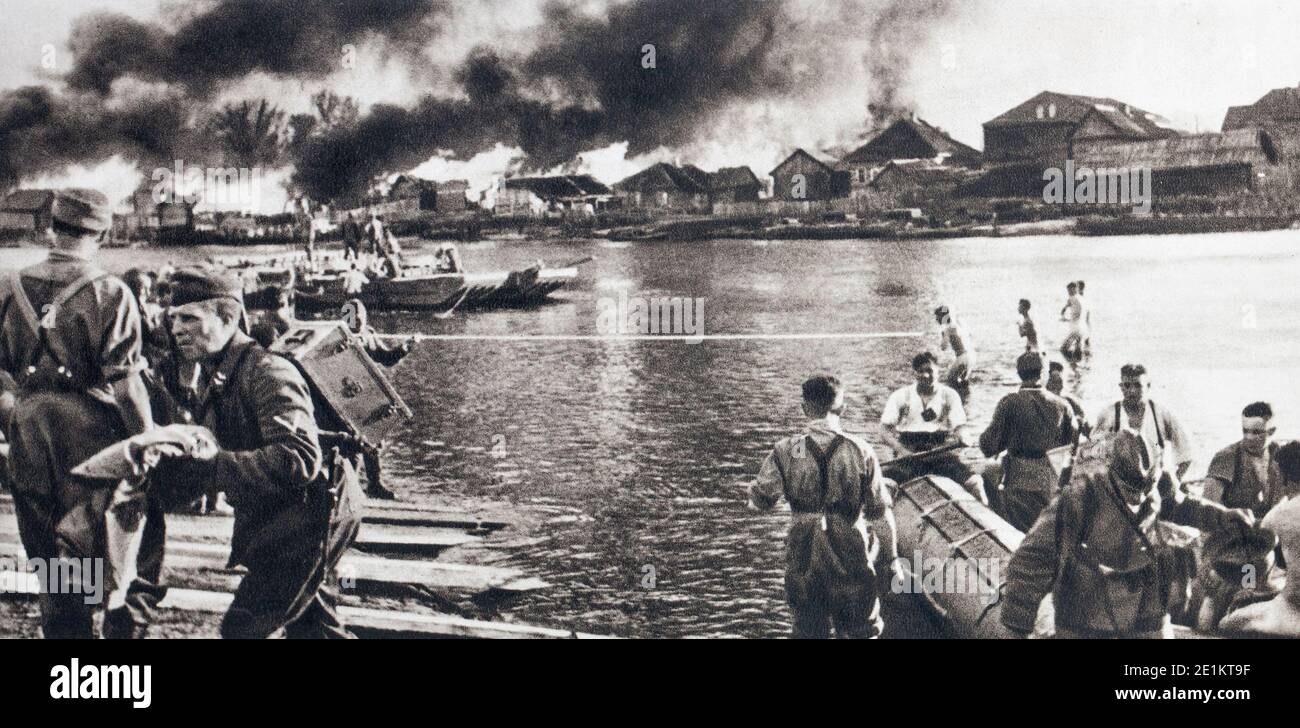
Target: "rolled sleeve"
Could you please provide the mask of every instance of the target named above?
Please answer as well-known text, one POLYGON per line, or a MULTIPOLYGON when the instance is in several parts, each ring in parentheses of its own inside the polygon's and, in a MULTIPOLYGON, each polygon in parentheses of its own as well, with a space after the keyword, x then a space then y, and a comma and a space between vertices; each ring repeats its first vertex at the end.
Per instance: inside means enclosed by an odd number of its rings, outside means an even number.
POLYGON ((869 520, 875 520, 883 517, 892 508, 892 498, 884 482, 884 477, 877 458, 872 453, 868 453, 864 466, 862 477, 863 491, 862 508, 863 516, 869 520))
POLYGON ((749 502, 752 507, 758 510, 770 510, 778 503, 784 492, 784 479, 778 459, 779 447, 774 449, 765 459, 754 482, 749 488, 749 502))
POLYGON ((949 425, 952 430, 965 425, 967 421, 967 417, 959 395, 956 391, 949 388, 944 388, 944 395, 949 404, 948 419, 949 425))
POLYGON ((880 424, 883 426, 897 426, 901 418, 901 414, 902 404, 906 395, 906 390, 900 390, 891 394, 887 399, 880 418, 880 424))

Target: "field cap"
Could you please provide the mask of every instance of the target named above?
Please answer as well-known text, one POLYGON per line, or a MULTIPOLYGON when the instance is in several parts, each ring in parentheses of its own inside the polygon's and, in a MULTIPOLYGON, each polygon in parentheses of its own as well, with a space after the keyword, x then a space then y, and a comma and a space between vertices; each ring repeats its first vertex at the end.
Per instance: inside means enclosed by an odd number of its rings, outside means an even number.
POLYGON ((102 193, 95 190, 79 188, 68 188, 57 191, 53 200, 51 214, 54 221, 77 229, 93 233, 99 233, 111 228, 111 212, 107 197, 102 193))

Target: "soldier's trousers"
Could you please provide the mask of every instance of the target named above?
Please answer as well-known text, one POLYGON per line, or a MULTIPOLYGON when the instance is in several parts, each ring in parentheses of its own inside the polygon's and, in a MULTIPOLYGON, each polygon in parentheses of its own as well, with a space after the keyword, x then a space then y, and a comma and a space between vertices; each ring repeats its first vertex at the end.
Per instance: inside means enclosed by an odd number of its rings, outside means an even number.
POLYGON ((307 552, 283 558, 261 557, 247 560, 248 569, 221 624, 221 636, 228 639, 262 639, 276 635, 282 628, 287 638, 321 638, 340 639, 352 637, 338 616, 335 570, 341 558, 354 542, 359 531, 359 521, 339 527, 332 521, 324 542, 307 552))
MULTIPOLYGON (((118 574, 112 573, 106 554, 105 515, 124 490, 113 485, 71 476, 71 469, 100 450, 128 436, 118 415, 111 407, 80 394, 61 392, 23 393, 10 423, 11 457, 8 465, 20 535, 29 561, 42 560, 48 567, 59 559, 101 559, 104 579, 99 594, 88 593, 84 573, 80 584, 51 580, 41 594, 42 628, 46 638, 94 638, 93 615, 118 574)), ((139 492, 131 496, 127 509, 144 510, 145 526, 133 536, 140 542, 135 579, 130 583, 125 603, 106 614, 103 630, 105 638, 142 636, 164 591, 160 583, 165 530, 161 506, 139 492)))
POLYGON ((879 637, 883 629, 883 622, 880 616, 880 603, 878 598, 868 600, 848 600, 833 602, 829 599, 814 599, 806 603, 791 606, 793 621, 792 637, 796 639, 828 639, 833 627, 837 637, 844 639, 873 639, 879 637))

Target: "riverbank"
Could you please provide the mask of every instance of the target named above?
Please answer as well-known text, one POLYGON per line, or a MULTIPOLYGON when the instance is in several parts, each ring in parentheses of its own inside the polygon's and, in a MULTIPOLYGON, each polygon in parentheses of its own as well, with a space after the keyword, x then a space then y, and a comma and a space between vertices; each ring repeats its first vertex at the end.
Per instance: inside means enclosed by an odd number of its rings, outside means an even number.
POLYGON ((936 227, 910 222, 881 222, 837 221, 807 222, 791 220, 772 226, 758 220, 741 221, 707 218, 680 219, 637 226, 592 231, 595 237, 619 241, 686 241, 712 238, 778 240, 810 239, 815 240, 843 240, 862 239, 895 241, 979 237, 997 237, 1063 235, 1095 236, 1189 234, 1259 231, 1300 228, 1300 219, 1280 216, 1220 216, 1188 215, 1164 216, 1151 215, 1122 217, 1082 216, 999 224, 995 223, 969 224, 936 227))

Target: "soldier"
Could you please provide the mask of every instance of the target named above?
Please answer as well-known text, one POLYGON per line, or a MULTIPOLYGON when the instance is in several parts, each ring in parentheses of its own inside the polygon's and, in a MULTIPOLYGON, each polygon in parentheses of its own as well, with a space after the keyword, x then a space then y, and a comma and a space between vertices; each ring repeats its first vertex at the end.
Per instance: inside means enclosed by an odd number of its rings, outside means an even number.
MULTIPOLYGON (((413 348, 415 341, 413 337, 396 347, 390 346, 381 340, 373 329, 368 324, 368 313, 363 303, 357 299, 349 299, 344 308, 345 315, 344 319, 350 333, 357 337, 369 356, 377 363, 389 367, 394 366, 406 356, 413 348)), ((363 440, 361 446, 367 483, 366 494, 371 497, 391 500, 397 496, 382 484, 382 471, 381 460, 385 443, 373 443, 363 440)))
POLYGON ((239 328, 243 317, 242 288, 235 277, 207 271, 179 271, 174 278, 172 305, 168 312, 179 362, 198 366, 197 386, 192 394, 179 385, 178 369, 164 374, 173 395, 191 404, 196 420, 213 431, 217 440, 196 457, 164 464, 182 500, 214 487, 224 490, 235 513, 230 563, 249 568, 220 627, 223 638, 264 638, 284 629, 288 637, 350 637, 336 614, 336 596, 329 583, 339 559, 356 538, 362 497, 355 471, 338 449, 323 454, 315 409, 308 385, 294 363, 261 347, 239 328))
POLYGON ((1239 441, 1219 451, 1212 459, 1204 484, 1203 497, 1231 508, 1248 508, 1260 519, 1285 496, 1284 477, 1276 457, 1281 444, 1272 440, 1276 427, 1273 423, 1273 410, 1267 402, 1256 402, 1246 406, 1241 414, 1243 436, 1239 441))
MULTIPOLYGON (((109 597, 102 632, 106 638, 142 636, 160 594, 155 585, 161 569, 161 521, 140 483, 94 480, 73 476, 70 470, 100 450, 152 426, 148 394, 140 374, 144 368, 141 321, 135 297, 121 280, 105 273, 92 262, 104 233, 111 224, 107 198, 96 191, 69 189, 55 194, 47 239, 52 249, 45 261, 11 274, 0 286, 0 369, 7 373, 17 390, 6 436, 12 446, 8 465, 20 535, 29 559, 104 558, 109 597), (142 539, 141 562, 147 567, 138 582, 132 583, 135 567, 125 558, 142 539), (139 523, 148 508, 147 532, 139 523)), ((41 595, 42 629, 47 638, 93 638, 93 606, 74 584, 50 584, 41 595)))
POLYGON ((1044 391, 1040 383, 1043 359, 1037 352, 1025 352, 1016 360, 1017 371, 1022 383, 1018 391, 1007 395, 998 403, 989 426, 980 438, 980 447, 985 456, 992 458, 1005 451, 1003 463, 1003 486, 998 486, 1000 512, 1017 530, 1025 531, 1031 526, 1056 489, 1058 477, 1047 457, 1047 451, 1073 442, 1077 434, 1069 404, 1059 397, 1044 391))
POLYGON ((1063 488, 1041 514, 1011 558, 1001 617, 1004 624, 1016 634, 1027 635, 1034 627, 1038 605, 1050 591, 1053 596, 1057 637, 1069 638, 1168 638, 1173 635, 1168 604, 1177 574, 1176 556, 1156 523, 1162 520, 1215 532, 1233 529, 1245 533, 1254 523, 1249 511, 1232 511, 1214 503, 1185 494, 1175 478, 1161 464, 1161 458, 1142 435, 1125 428, 1114 436, 1106 473, 1091 474, 1063 488))
POLYGON ((750 507, 768 511, 784 496, 791 506, 792 522, 787 541, 786 591, 794 618, 794 638, 825 638, 833 624, 839 637, 878 638, 883 626, 879 616, 878 579, 871 563, 872 541, 879 539, 878 561, 889 566, 878 573, 890 584, 896 574, 896 536, 890 496, 872 447, 860 438, 844 433, 840 423, 844 408, 844 392, 837 378, 823 375, 810 378, 803 385, 803 411, 811 420, 805 432, 779 441, 763 463, 755 483, 750 488, 750 507), (874 522, 868 532, 864 517, 874 522))

